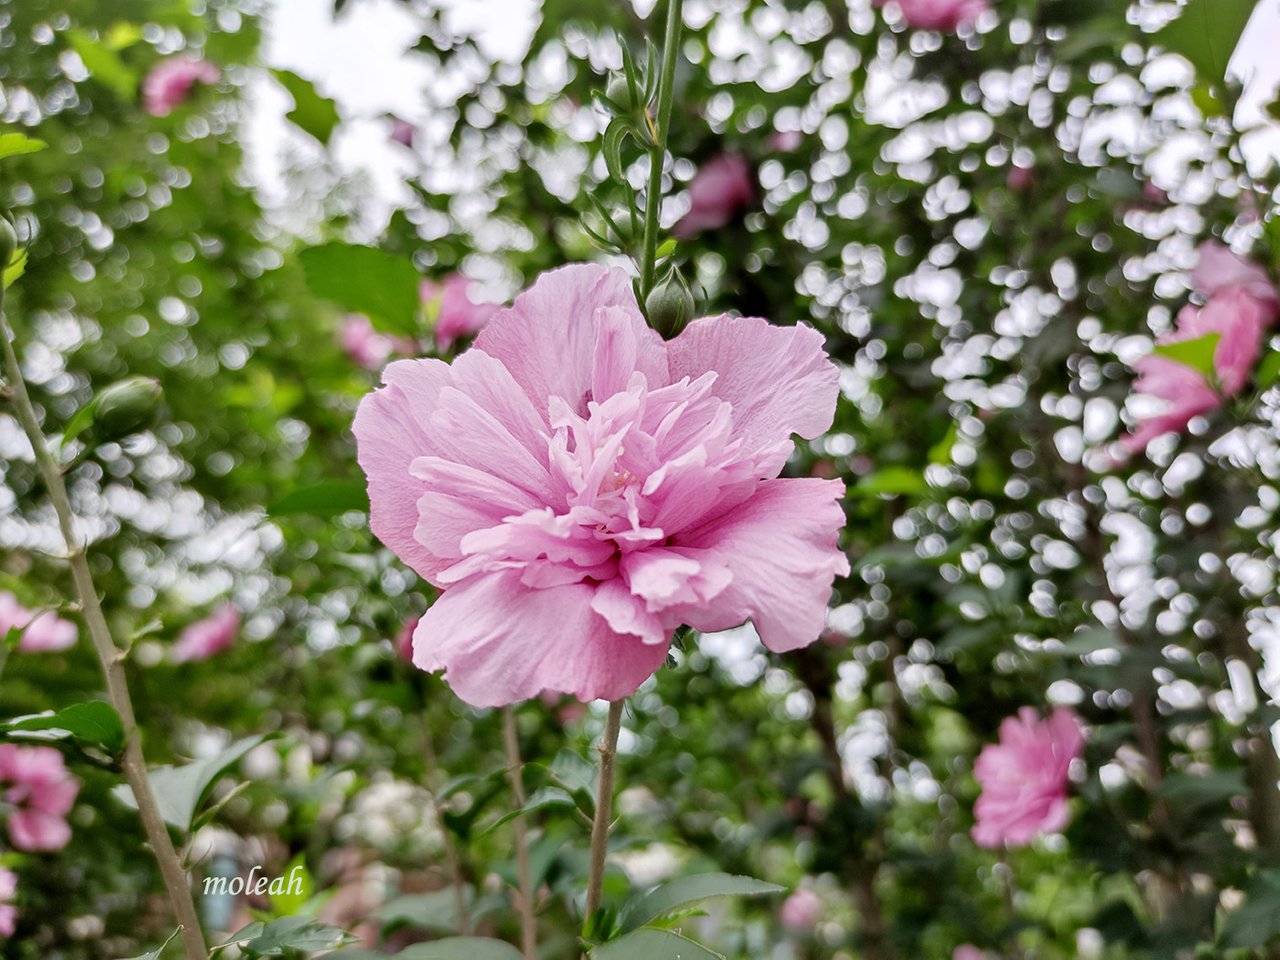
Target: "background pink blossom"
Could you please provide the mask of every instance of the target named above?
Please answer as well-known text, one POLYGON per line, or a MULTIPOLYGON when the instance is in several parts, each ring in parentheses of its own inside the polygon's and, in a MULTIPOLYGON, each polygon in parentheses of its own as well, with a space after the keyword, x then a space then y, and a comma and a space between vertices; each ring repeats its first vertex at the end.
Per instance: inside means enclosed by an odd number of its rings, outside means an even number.
POLYGON ((1084 738, 1080 721, 1072 710, 1059 706, 1047 719, 1041 720, 1033 708, 1023 708, 1016 717, 1005 718, 1000 727, 998 743, 984 746, 975 764, 975 776, 983 790, 975 805, 975 825, 972 832, 975 842, 984 847, 1014 846, 1025 845, 1038 835, 1062 829, 1069 821, 1068 792, 1070 765, 1082 753, 1084 738))
POLYGON ((11 937, 16 927, 17 908, 12 904, 16 896, 17 884, 17 876, 10 870, 0 866, 0 937, 11 937))
POLYGON ((456 272, 448 274, 440 283, 425 279, 420 286, 420 297, 423 302, 436 304, 434 327, 437 346, 441 350, 448 350, 458 338, 477 334, 501 308, 496 304, 474 302, 470 296, 470 282, 465 275, 456 272))
POLYGON ((366 316, 359 314, 347 314, 343 319, 339 334, 339 344, 352 360, 366 369, 380 370, 393 354, 414 354, 418 346, 408 338, 389 336, 378 332, 366 316))
POLYGON ((0 640, 13 628, 24 629, 17 649, 24 652, 53 652, 67 649, 75 645, 78 639, 78 629, 75 623, 61 618, 51 611, 46 611, 37 615, 20 603, 12 593, 0 590, 0 640))
POLYGON ((142 85, 143 109, 152 116, 166 116, 188 99, 195 83, 212 84, 218 81, 221 73, 216 66, 208 61, 181 55, 162 60, 153 67, 144 79, 142 85))
POLYGON ((837 391, 837 372, 822 350, 822 337, 808 327, 777 328, 760 319, 723 316, 696 321, 669 344, 644 324, 625 272, 577 264, 545 274, 482 332, 473 348, 449 365, 437 360, 399 361, 385 369, 384 387, 363 399, 354 424, 360 463, 369 478, 372 529, 401 559, 444 592, 423 616, 414 635, 415 664, 426 670, 442 670, 458 696, 477 707, 509 703, 552 690, 586 699, 627 697, 663 663, 673 628, 681 624, 716 632, 752 619, 767 647, 784 652, 816 641, 823 627, 832 581, 850 568, 837 548, 843 483, 816 479, 775 479, 793 449, 792 434, 814 438, 831 425, 837 391))
POLYGON ((785 928, 798 933, 811 933, 825 913, 824 903, 817 893, 806 888, 800 888, 791 893, 782 904, 779 915, 780 921, 785 928))
POLYGON ((8 814, 7 830, 13 846, 27 852, 45 852, 60 850, 70 840, 70 828, 65 818, 72 808, 79 789, 79 783, 68 774, 61 753, 52 747, 0 744, 0 796, 14 809, 8 814))
MULTIPOLYGON (((895 0, 907 24, 914 29, 954 32, 962 26, 970 25, 991 7, 988 0, 895 0)), ((884 6, 887 0, 876 0, 876 6, 884 6)))
POLYGON ((717 229, 726 225, 742 210, 755 202, 756 196, 755 180, 750 166, 745 158, 737 154, 721 154, 709 160, 700 167, 689 186, 690 210, 674 225, 673 232, 677 237, 688 238, 706 230, 717 229))
POLYGON ((231 604, 225 604, 209 616, 186 627, 179 636, 172 649, 171 660, 176 663, 203 661, 229 648, 234 642, 237 636, 241 620, 240 612, 231 604))

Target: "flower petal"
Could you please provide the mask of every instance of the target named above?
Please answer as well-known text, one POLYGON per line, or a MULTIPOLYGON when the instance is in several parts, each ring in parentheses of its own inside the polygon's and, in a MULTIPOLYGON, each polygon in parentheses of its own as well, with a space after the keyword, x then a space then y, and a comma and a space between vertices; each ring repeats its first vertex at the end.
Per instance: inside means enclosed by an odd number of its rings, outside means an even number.
POLYGON ((671 609, 694 628, 707 632, 728 629, 751 618, 765 646, 778 653, 805 646, 818 639, 824 626, 826 610, 835 576, 849 574, 848 558, 838 549, 838 534, 846 519, 838 501, 845 490, 842 482, 807 478, 771 480, 761 483, 752 498, 727 515, 672 539, 685 555, 702 561, 704 568, 722 564, 732 575, 731 582, 708 602, 671 609))

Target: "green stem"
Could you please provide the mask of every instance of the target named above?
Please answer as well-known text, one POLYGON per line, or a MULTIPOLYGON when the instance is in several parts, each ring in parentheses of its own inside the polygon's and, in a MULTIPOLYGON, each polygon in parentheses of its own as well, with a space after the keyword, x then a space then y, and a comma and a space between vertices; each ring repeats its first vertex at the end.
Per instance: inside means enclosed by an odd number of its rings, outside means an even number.
POLYGON ((585 913, 588 920, 601 905, 609 831, 612 818, 612 807, 615 779, 615 758, 625 700, 610 702, 604 735, 599 745, 600 761, 597 797, 591 837, 590 866, 585 913))
POLYGON ((674 91, 674 77, 682 25, 682 0, 668 0, 667 16, 662 58, 661 72, 657 94, 657 115, 654 142, 649 151, 650 159, 649 181, 645 199, 641 292, 642 303, 652 289, 655 281, 658 222, 662 199, 662 178, 674 91))
POLYGON ((134 796, 145 833, 162 876, 180 930, 187 960, 207 960, 207 951, 188 882, 150 784, 123 662, 123 653, 112 638, 91 575, 85 549, 75 529, 75 519, 60 467, 50 452, 31 401, 12 342, 11 332, 3 310, 3 292, 0 288, 0 336, 13 407, 33 449, 36 462, 56 514, 67 551, 67 557, 88 632, 103 672, 110 701, 120 717, 127 737, 120 766, 134 796))

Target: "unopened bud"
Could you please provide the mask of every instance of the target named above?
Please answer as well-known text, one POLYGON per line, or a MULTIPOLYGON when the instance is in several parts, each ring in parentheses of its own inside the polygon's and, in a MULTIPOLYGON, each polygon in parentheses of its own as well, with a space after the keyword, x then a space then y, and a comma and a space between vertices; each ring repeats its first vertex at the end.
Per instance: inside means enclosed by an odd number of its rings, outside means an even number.
POLYGON ((13 226, 7 219, 0 217, 0 270, 4 269, 13 261, 18 242, 16 232, 13 226))
POLYGON ((137 376, 124 379, 112 384, 100 391, 96 399, 94 422, 102 439, 118 439, 137 432, 151 425, 157 417, 162 390, 160 382, 152 378, 137 376))
POLYGON ((625 76, 619 73, 615 73, 610 76, 606 88, 606 97, 619 110, 624 113, 629 113, 633 107, 630 86, 625 76))
POLYGON ((645 301, 645 307, 650 326, 657 330, 665 339, 671 339, 681 332, 694 315, 695 303, 691 290, 679 270, 673 266, 650 292, 645 301))

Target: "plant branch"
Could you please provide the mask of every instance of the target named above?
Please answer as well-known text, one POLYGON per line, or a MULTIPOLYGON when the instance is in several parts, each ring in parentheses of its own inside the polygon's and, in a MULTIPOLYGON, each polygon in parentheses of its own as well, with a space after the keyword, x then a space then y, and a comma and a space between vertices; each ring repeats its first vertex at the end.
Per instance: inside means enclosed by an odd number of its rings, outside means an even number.
POLYGON ((658 223, 662 199, 662 176, 669 135, 670 118, 674 91, 674 77, 682 25, 682 0, 668 0, 667 15, 660 79, 657 91, 657 117, 654 141, 649 151, 650 159, 649 180, 645 198, 641 291, 641 303, 653 288, 655 278, 658 223))
POLYGON ((437 826, 441 832, 446 865, 455 893, 455 908, 457 913, 459 933, 464 936, 469 934, 470 921, 464 879, 459 856, 446 820, 443 807, 434 787, 434 782, 440 769, 432 732, 424 721, 423 726, 423 754, 429 782, 427 786, 431 793, 436 815, 437 826))
POLYGON ((536 921, 534 909, 534 898, 529 857, 527 824, 523 812, 526 800, 522 776, 522 763, 520 755, 514 709, 509 706, 503 708, 503 730, 507 759, 508 775, 517 812, 515 819, 517 877, 519 886, 522 950, 525 960, 536 960, 536 921))
POLYGON ((3 308, 3 293, 0 289, 0 339, 15 413, 33 449, 37 466, 55 510, 67 551, 67 557, 86 626, 105 678, 109 700, 122 721, 126 738, 121 763, 124 775, 135 799, 143 828, 159 868, 176 918, 180 926, 183 945, 188 960, 207 960, 207 951, 188 882, 151 787, 124 668, 123 653, 113 640, 94 585, 85 550, 76 531, 74 514, 59 465, 51 454, 26 387, 3 308))
POLYGON ((625 700, 618 700, 610 703, 604 734, 598 748, 600 756, 598 787, 591 838, 590 867, 585 912, 585 916, 589 919, 601 905, 609 830, 612 817, 612 807, 615 779, 615 762, 617 746, 625 700))

